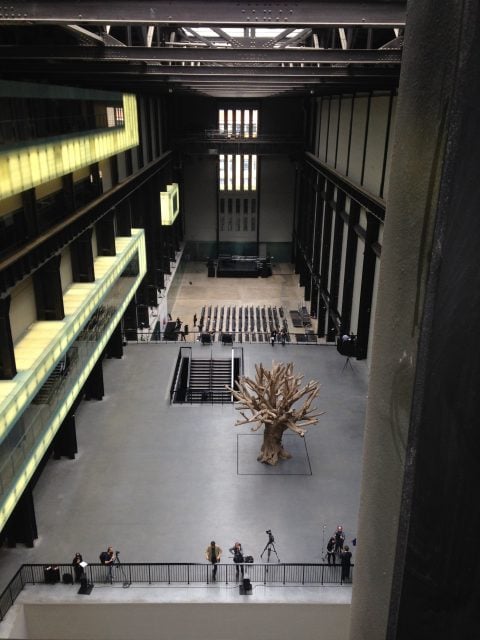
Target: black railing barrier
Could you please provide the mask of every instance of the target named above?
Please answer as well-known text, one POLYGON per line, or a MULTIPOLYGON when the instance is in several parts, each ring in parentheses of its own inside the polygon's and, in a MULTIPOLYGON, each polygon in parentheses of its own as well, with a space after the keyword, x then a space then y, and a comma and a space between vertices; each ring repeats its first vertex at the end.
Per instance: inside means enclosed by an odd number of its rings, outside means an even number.
POLYGON ((207 387, 203 388, 197 387, 180 387, 172 394, 171 403, 178 404, 232 404, 233 401, 231 393, 224 389, 207 387))
MULTIPOLYGON (((216 343, 230 347, 234 344, 270 344, 271 332, 232 331, 226 332, 221 331, 213 332, 199 332, 191 330, 185 340, 181 340, 181 334, 166 333, 155 329, 153 331, 144 329, 128 328, 122 335, 123 341, 128 344, 135 343, 169 344, 176 343, 180 346, 187 344, 197 343, 207 346, 216 343), (208 339, 204 340, 205 335, 208 339)), ((310 331, 300 330, 288 332, 284 344, 304 345, 335 346, 333 342, 327 343, 310 331)), ((274 346, 283 345, 278 335, 274 346)))
MULTIPOLYGON (((119 563, 113 565, 111 573, 108 566, 97 564, 89 564, 85 569, 85 576, 90 584, 103 585, 107 584, 126 586, 133 584, 174 584, 189 585, 193 583, 202 583, 207 585, 212 582, 212 565, 208 563, 119 563)), ((245 576, 253 583, 265 585, 281 585, 336 586, 352 583, 353 565, 351 565, 348 577, 342 578, 342 565, 287 563, 272 563, 252 564, 243 564, 245 576)), ((43 564, 23 564, 0 595, 0 621, 4 619, 8 611, 26 585, 63 583, 67 586, 75 586, 75 575, 72 565, 60 563, 47 566, 43 564)), ((217 564, 216 584, 223 583, 227 585, 237 583, 236 568, 241 565, 229 564, 217 564)))

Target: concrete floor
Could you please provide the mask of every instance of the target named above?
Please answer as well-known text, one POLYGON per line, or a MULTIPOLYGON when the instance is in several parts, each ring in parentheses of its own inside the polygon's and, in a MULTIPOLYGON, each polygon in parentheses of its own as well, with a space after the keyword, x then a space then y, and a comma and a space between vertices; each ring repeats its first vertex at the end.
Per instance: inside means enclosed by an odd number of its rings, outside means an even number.
MULTIPOLYGON (((120 551, 122 562, 203 562, 205 546, 214 538, 224 550, 223 560, 230 561, 228 548, 239 539, 247 553, 257 561, 267 541, 266 529, 272 529, 279 558, 286 562, 322 562, 322 548, 339 523, 345 527, 347 543, 355 538, 360 486, 362 440, 367 384, 366 362, 353 361, 353 371, 331 345, 244 345, 245 374, 253 374, 256 362, 270 365, 272 361, 295 361, 295 371, 322 384, 317 407, 325 412, 318 425, 309 428, 304 441, 291 436, 293 461, 283 461, 278 468, 265 467, 253 460, 262 438, 247 426, 234 427, 238 415, 233 406, 170 406, 168 393, 179 344, 139 344, 126 346, 123 359, 104 361, 105 400, 81 403, 76 416, 79 453, 75 461, 65 459, 49 461, 34 491, 39 537, 34 548, 0 549, 0 589, 6 584, 21 563, 35 562, 44 563, 69 561, 78 550, 88 562, 98 562, 99 553, 110 544, 120 551)), ((203 295, 186 271, 172 315, 193 315, 199 304, 222 302, 220 295, 209 297, 214 284, 239 292, 270 284, 275 295, 269 296, 268 288, 262 291, 262 303, 283 300, 287 307, 302 299, 299 295, 289 299, 283 277, 275 290, 275 278, 242 281, 221 279, 220 284, 198 271, 198 279, 203 278, 203 295)), ((193 345, 194 355, 217 354, 228 356, 231 348, 217 344, 210 346, 193 345)), ((253 296, 242 301, 255 304, 253 296)), ((230 294, 234 304, 243 303, 230 294)), ((294 284, 295 295, 302 291, 294 284)))
MULTIPOLYGON (((265 278, 208 278, 205 264, 197 262, 185 262, 184 270, 176 299, 170 311, 173 319, 179 317, 183 323, 188 324, 190 332, 186 341, 194 341, 196 337, 192 319, 195 313, 199 319, 202 306, 215 305, 234 306, 245 305, 262 307, 269 306, 283 307, 289 327, 289 331, 304 334, 304 330, 294 328, 287 310, 295 310, 307 303, 303 302, 304 288, 299 286, 297 277, 291 264, 277 263, 272 264, 273 277, 265 278)), ((312 320, 312 325, 311 329, 316 331, 316 320, 312 320)), ((318 342, 325 342, 322 338, 318 342)))

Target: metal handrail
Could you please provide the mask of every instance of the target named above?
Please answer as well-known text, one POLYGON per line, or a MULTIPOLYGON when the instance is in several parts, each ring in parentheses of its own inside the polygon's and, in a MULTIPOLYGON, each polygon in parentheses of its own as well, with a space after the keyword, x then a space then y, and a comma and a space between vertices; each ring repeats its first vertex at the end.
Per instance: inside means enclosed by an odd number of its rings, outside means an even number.
MULTIPOLYGON (((232 347, 231 354, 230 375, 230 387, 234 389, 235 381, 235 348, 232 347)), ((233 402, 234 398, 233 399, 233 394, 230 394, 231 401, 233 402)))
MULTIPOLYGON (((199 332, 195 331, 189 331, 190 339, 185 341, 189 344, 201 342, 201 334, 210 333, 212 342, 207 344, 210 346, 216 342, 222 344, 222 334, 227 333, 231 334, 233 342, 239 344, 270 344, 271 331, 237 331, 228 332, 218 331, 214 332, 204 331, 199 332)), ((138 330, 136 340, 132 340, 126 337, 131 335, 130 329, 126 329, 129 333, 123 333, 124 342, 131 344, 142 344, 146 343, 159 344, 168 344, 175 343, 180 346, 181 342, 176 339, 173 340, 165 339, 165 332, 138 330)), ((335 342, 318 342, 319 338, 313 333, 308 334, 305 329, 302 331, 288 331, 286 345, 290 344, 295 345, 302 344, 326 346, 335 346, 335 342), (306 340, 297 341, 296 336, 305 336, 306 340)))
MULTIPOLYGON (((223 583, 227 585, 238 581, 236 567, 241 566, 251 582, 266 585, 273 584, 277 586, 298 585, 337 586, 351 583, 354 565, 350 565, 349 577, 344 579, 341 564, 331 565, 323 563, 246 563, 239 565, 232 563, 218 563, 216 574, 216 584, 223 583)), ((98 563, 87 564, 84 575, 88 583, 94 585, 109 583, 127 586, 134 584, 181 584, 182 586, 201 583, 207 585, 212 582, 212 567, 210 563, 115 563, 110 574, 109 567, 98 563)), ((26 584, 48 584, 61 581, 70 586, 75 583, 75 573, 72 565, 68 563, 58 563, 47 566, 43 564, 23 564, 18 570, 0 595, 0 622, 4 619, 9 609, 14 603, 26 584)))
POLYGON ((170 402, 172 402, 172 399, 176 399, 178 391, 181 390, 181 383, 182 365, 184 357, 184 352, 188 353, 187 354, 188 364, 188 375, 187 380, 191 379, 190 378, 190 367, 192 355, 192 347, 181 347, 178 355, 177 362, 174 374, 175 379, 173 386, 173 390, 170 395, 170 402))
POLYGON ((204 388, 194 387, 186 387, 184 388, 180 388, 179 391, 184 391, 184 400, 178 400, 178 394, 175 398, 175 404, 230 404, 234 401, 231 395, 226 389, 218 388, 212 388, 208 387, 204 388))

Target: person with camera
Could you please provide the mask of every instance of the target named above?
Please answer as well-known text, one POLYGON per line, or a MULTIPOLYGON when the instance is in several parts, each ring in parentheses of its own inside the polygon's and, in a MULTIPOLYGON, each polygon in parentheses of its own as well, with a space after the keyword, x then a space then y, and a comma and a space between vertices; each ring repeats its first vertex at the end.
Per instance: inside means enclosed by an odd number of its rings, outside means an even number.
POLYGON ((343 551, 343 547, 345 538, 345 534, 344 533, 342 525, 338 525, 336 531, 334 535, 335 539, 335 550, 334 548, 335 553, 339 554, 343 551))
POLYGON ((106 581, 113 583, 113 575, 112 571, 115 560, 115 553, 113 547, 109 546, 106 551, 104 551, 101 553, 99 558, 102 565, 108 566, 108 569, 106 581))
POLYGON ((207 561, 212 563, 213 567, 212 572, 212 581, 215 582, 216 580, 217 567, 217 563, 220 562, 222 551, 222 549, 212 540, 210 544, 206 549, 205 554, 207 561))
POLYGON ((245 562, 242 547, 240 542, 235 542, 233 547, 228 550, 233 556, 233 561, 236 565, 236 579, 238 582, 239 575, 241 569, 242 580, 244 576, 244 567, 243 563, 245 562))

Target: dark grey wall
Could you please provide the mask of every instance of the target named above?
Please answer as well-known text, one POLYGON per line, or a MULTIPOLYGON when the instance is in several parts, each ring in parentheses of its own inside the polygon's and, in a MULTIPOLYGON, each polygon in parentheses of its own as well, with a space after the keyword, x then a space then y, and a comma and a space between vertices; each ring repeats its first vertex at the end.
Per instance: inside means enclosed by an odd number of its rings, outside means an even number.
POLYGON ((302 134, 304 130, 304 104, 301 99, 285 98, 280 98, 250 101, 232 99, 227 101, 203 97, 189 97, 188 99, 178 98, 173 100, 171 115, 171 124, 175 133, 196 132, 201 132, 207 129, 218 129, 218 108, 257 108, 259 112, 259 135, 269 134, 285 135, 302 134))
POLYGON ((312 152, 321 160, 376 196, 385 197, 388 189, 388 180, 389 158, 391 154, 391 132, 394 121, 395 108, 397 99, 394 92, 377 92, 352 95, 328 96, 317 99, 316 112, 314 116, 316 125, 312 152))
POLYGON ((183 191, 181 195, 183 202, 185 241, 215 241, 216 237, 217 202, 217 170, 218 156, 186 156, 183 161, 183 191))
POLYGON ((261 159, 260 184, 260 201, 259 238, 260 242, 287 242, 292 240, 292 232, 294 201, 294 188, 295 172, 293 162, 286 156, 268 156, 261 159))
POLYGON ((292 135, 303 135, 304 127, 304 106, 302 100, 289 98, 277 98, 270 100, 259 101, 259 131, 261 135, 268 134, 274 134, 279 135, 283 134, 292 135))
MULTIPOLYGON (((205 98, 182 99, 177 98, 172 113, 172 124, 174 135, 180 138, 193 133, 202 134, 205 130, 218 128, 218 108, 230 106, 259 108, 259 136, 289 137, 295 135, 300 136, 303 129, 303 101, 295 99, 257 101, 250 103, 231 101, 227 103, 205 98)), ((210 251, 216 241, 217 207, 217 170, 218 156, 208 155, 206 147, 204 154, 189 154, 188 150, 182 152, 183 179, 182 192, 185 232, 185 239, 189 244, 192 257, 198 254, 211 255, 210 251)), ((259 242, 290 244, 292 235, 294 196, 294 166, 291 158, 284 154, 259 156, 259 242)), ((233 143, 231 153, 239 152, 233 143)), ((288 254, 283 246, 282 255, 288 254)))

